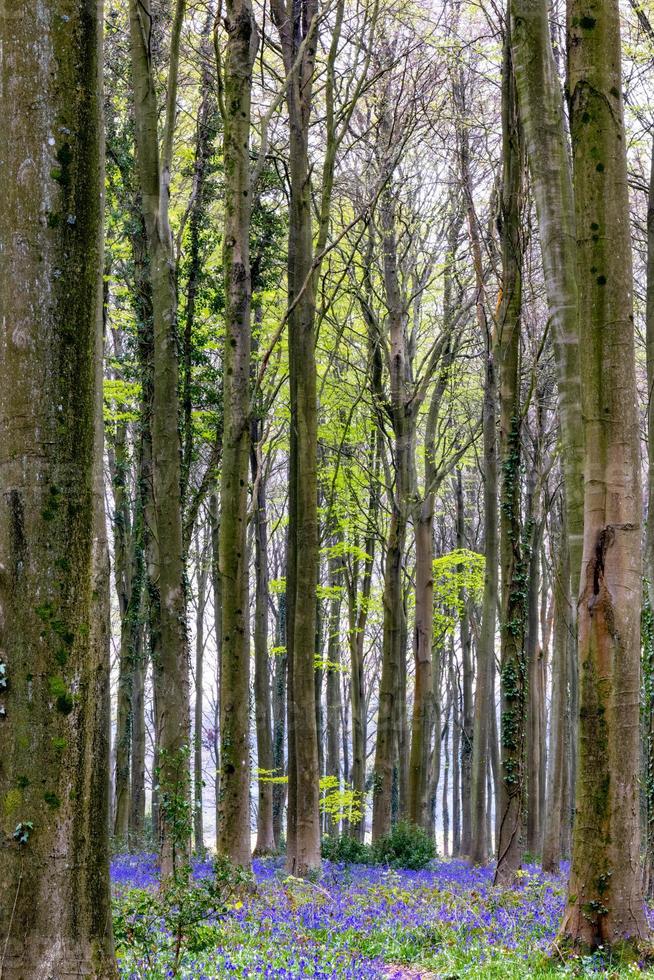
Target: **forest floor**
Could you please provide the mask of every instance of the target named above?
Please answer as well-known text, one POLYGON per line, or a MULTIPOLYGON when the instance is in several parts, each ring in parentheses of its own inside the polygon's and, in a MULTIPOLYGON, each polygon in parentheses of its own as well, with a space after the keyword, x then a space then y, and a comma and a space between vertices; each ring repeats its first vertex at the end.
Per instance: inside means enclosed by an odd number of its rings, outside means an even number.
MULTIPOLYGON (((521 980, 525 978, 654 976, 654 970, 637 964, 617 969, 598 954, 557 964, 550 959, 553 941, 562 914, 565 892, 565 878, 546 875, 535 867, 524 868, 514 889, 493 888, 491 868, 471 869, 462 861, 437 861, 427 870, 413 871, 327 864, 317 882, 303 882, 285 877, 282 860, 255 861, 256 891, 226 902, 219 915, 209 915, 198 928, 203 902, 197 897, 179 919, 179 908, 159 917, 148 896, 156 894, 156 868, 152 855, 121 855, 112 861, 117 943, 123 980, 246 978, 289 980, 305 977, 320 980, 446 980, 465 978, 521 980)), ((211 873, 211 863, 196 863, 194 870, 195 881, 203 882, 211 873)))

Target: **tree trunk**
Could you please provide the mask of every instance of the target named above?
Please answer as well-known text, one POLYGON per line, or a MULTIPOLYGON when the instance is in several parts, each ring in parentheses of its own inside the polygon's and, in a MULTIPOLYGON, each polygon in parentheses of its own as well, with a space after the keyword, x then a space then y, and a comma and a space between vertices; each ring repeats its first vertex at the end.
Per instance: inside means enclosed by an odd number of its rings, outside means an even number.
POLYGON ((486 834, 486 786, 491 712, 495 710, 491 695, 495 650, 495 630, 498 588, 497 471, 497 455, 495 427, 497 394, 493 351, 489 349, 486 353, 486 373, 483 408, 484 522, 484 541, 485 565, 481 628, 477 649, 477 672, 475 692, 471 777, 471 843, 469 855, 472 864, 483 864, 487 862, 491 843, 486 834))
POLYGON ((198 584, 196 626, 195 674, 194 735, 193 757, 194 823, 194 840, 195 852, 203 857, 205 853, 203 822, 203 730, 204 678, 203 680, 205 639, 204 632, 204 620, 206 608, 209 571, 208 557, 209 553, 209 543, 205 540, 202 547, 198 549, 198 584))
MULTIPOLYGON (((329 586, 331 590, 327 662, 326 705, 327 728, 326 751, 326 775, 337 778, 340 789, 342 785, 341 750, 341 721, 342 715, 340 626, 342 595, 343 559, 338 553, 330 558, 330 571, 329 586)), ((331 834, 339 833, 339 825, 328 815, 327 832, 331 834)), ((343 535, 340 531, 333 540, 335 545, 342 543, 343 535)))
POLYGON ((247 524, 249 451, 250 447, 251 281, 249 250, 251 203, 249 147, 252 67, 259 40, 250 0, 229 0, 226 6, 227 45, 224 69, 224 98, 225 220, 223 248, 226 305, 225 309, 223 459, 221 486, 220 572, 222 587, 222 662, 220 696, 221 780, 217 850, 238 865, 249 866, 251 859, 250 824, 249 706, 250 672, 247 524))
POLYGON ((434 687, 432 673, 433 615, 433 495, 429 493, 423 504, 416 509, 413 522, 415 541, 415 614, 414 639, 415 680, 409 782, 408 819, 413 823, 427 830, 431 825, 429 771, 432 736, 440 740, 440 732, 434 732, 434 687))
MULTIPOLYGON (((462 706, 461 729, 461 855, 469 856, 471 849, 471 776, 474 711, 470 629, 466 594, 461 594, 460 637, 462 668, 462 706)), ((459 468, 456 478, 457 525, 456 540, 458 550, 465 548, 465 516, 462 473, 459 468)))
MULTIPOLYGON (((654 137, 652 138, 647 218, 646 315, 646 356, 647 390, 648 482, 647 513, 644 565, 648 604, 649 608, 643 611, 644 626, 649 634, 649 649, 642 652, 649 655, 649 662, 642 667, 651 674, 654 667, 652 642, 654 599, 654 380, 654 137)), ((646 853, 644 875, 646 890, 650 897, 654 892, 654 678, 646 688, 648 701, 645 719, 646 813, 647 820, 646 835, 646 853)))
POLYGON ((272 854, 275 850, 275 842, 273 822, 273 784, 270 779, 276 774, 273 748, 272 717, 268 639, 269 576, 268 571, 268 524, 266 504, 266 482, 261 455, 261 435, 257 421, 252 423, 253 434, 251 450, 251 465, 255 497, 254 506, 255 574, 256 583, 254 637, 255 667, 254 690, 258 766, 259 768, 256 855, 272 854))
POLYGON ((222 635, 222 587, 219 566, 220 540, 220 510, 219 493, 214 490, 209 496, 209 513, 211 544, 211 583, 213 595, 214 623, 216 642, 216 689, 217 693, 214 717, 213 745, 216 769, 215 776, 214 794, 216 825, 216 847, 218 842, 218 833, 220 809, 220 700, 222 649, 221 641, 222 635))
POLYGON ((497 327, 500 397, 500 460, 502 477, 500 518, 501 612, 501 660, 500 675, 502 776, 499 801, 499 840, 495 883, 510 883, 521 864, 522 816, 525 788, 525 766, 527 671, 525 653, 528 553, 531 529, 525 527, 525 540, 521 541, 520 488, 521 428, 520 384, 520 348, 523 244, 521 229, 524 160, 511 57, 510 36, 507 25, 504 47, 502 96, 503 172, 499 219, 502 263, 502 288, 497 327))
POLYGON ((557 873, 562 859, 562 828, 567 816, 564 811, 566 769, 565 762, 566 742, 565 731, 569 650, 570 597, 569 592, 569 557, 565 527, 559 527, 552 540, 558 557, 553 573, 554 627, 552 662, 552 679, 549 758, 550 764, 547 792, 547 803, 544 816, 544 835, 542 865, 544 871, 557 873))
MULTIPOLYGON (((283 592, 279 598, 276 637, 277 654, 275 664, 272 709, 273 707, 273 764, 275 778, 283 777, 285 772, 284 759, 285 752, 287 667, 288 659, 286 649, 286 596, 283 592)), ((282 837, 284 809, 288 785, 276 782, 273 786, 273 832, 275 848, 279 852, 282 837)))
POLYGON ((402 678, 406 674, 405 615, 402 575, 405 550, 410 490, 413 484, 415 420, 411 417, 406 321, 406 314, 400 288, 393 190, 387 187, 382 196, 380 208, 383 236, 383 268, 385 303, 388 313, 388 330, 390 393, 389 407, 393 428, 393 455, 396 485, 393 492, 384 571, 382 668, 380 682, 373 790, 373 811, 372 836, 374 841, 390 832, 391 826, 393 770, 403 727, 402 678))
POLYGON ((461 721, 461 705, 453 650, 449 674, 449 682, 452 693, 453 716, 452 725, 452 856, 457 858, 461 853, 461 813, 460 792, 461 784, 460 761, 461 721))
POLYGON ((272 11, 283 53, 290 134, 289 170, 290 180, 290 205, 288 251, 288 324, 291 419, 289 497, 288 628, 289 632, 288 701, 289 772, 287 866, 289 872, 302 876, 320 866, 319 767, 314 674, 319 541, 317 503, 317 416, 315 309, 315 270, 313 266, 312 204, 309 153, 309 135, 316 50, 317 0, 297 0, 290 15, 283 0, 274 0, 272 11))
POLYGON ((584 434, 579 409, 581 398, 579 362, 578 301, 576 257, 575 209, 569 155, 565 130, 562 93, 553 53, 548 14, 549 0, 511 0, 511 31, 513 64, 521 119, 536 205, 545 283, 552 326, 554 352, 558 385, 558 400, 561 431, 561 456, 565 483, 567 532, 569 536, 572 594, 577 595, 581 566, 584 506, 583 495, 583 468, 584 434))
POLYGON ((1 970, 5 980, 76 976, 115 979, 108 869, 109 769, 109 700, 108 565, 102 487, 101 367, 102 361, 102 225, 101 22, 99 5, 69 2, 65 31, 53 4, 41 1, 4 10, 0 19, 2 123, 0 149, 6 193, 0 216, 2 262, 0 267, 1 429, 0 474, 0 722, 2 734, 0 774, 0 828, 3 836, 0 899, 1 970))
POLYGON ((592 5, 586 0, 570 0, 569 76, 577 232, 583 422, 585 427, 584 572, 578 607, 580 682, 580 741, 572 860, 567 905, 559 936, 576 948, 631 948, 647 936, 640 872, 639 800, 639 683, 641 579, 641 507, 639 443, 636 397, 631 253, 618 0, 592 5))
POLYGON ((538 478, 540 463, 537 452, 527 479, 526 524, 531 530, 531 539, 528 544, 527 618, 525 644, 525 656, 528 672, 526 718, 527 725, 526 740, 526 849, 533 862, 541 853, 542 844, 541 779, 542 743, 544 736, 542 729, 543 704, 545 697, 543 670, 543 653, 539 640, 539 591, 541 587, 540 570, 541 559, 540 548, 542 533, 542 521, 540 510, 538 478))
POLYGON ((115 762, 113 836, 123 844, 127 843, 129 826, 130 798, 130 768, 133 719, 132 714, 134 656, 132 625, 129 614, 132 597, 132 579, 134 570, 132 564, 132 523, 127 488, 129 469, 129 455, 127 443, 127 425, 123 421, 116 426, 113 440, 108 448, 109 469, 111 474, 114 506, 113 519, 114 555, 113 570, 120 617, 120 639, 115 744, 115 762))
POLYGON ((181 828, 177 813, 178 806, 190 802, 190 714, 187 640, 185 622, 184 566, 182 532, 178 381, 179 375, 176 342, 177 303, 174 276, 173 245, 168 212, 169 186, 176 101, 179 42, 185 7, 184 0, 177 0, 172 30, 165 127, 161 153, 159 148, 158 111, 150 37, 153 23, 149 0, 130 0, 130 27, 134 101, 135 138, 141 198, 147 238, 153 314, 153 391, 151 424, 153 499, 157 567, 156 578, 151 578, 157 612, 156 634, 152 636, 153 678, 156 691, 156 736, 158 748, 159 822, 161 872, 164 880, 185 863, 190 847, 190 827, 181 828))
POLYGON ((142 621, 143 611, 143 593, 138 615, 141 621, 135 653, 135 659, 132 689, 132 740, 129 833, 130 847, 135 850, 142 850, 144 846, 145 816, 145 765, 146 743, 145 710, 145 679, 147 658, 145 653, 144 630, 142 621))

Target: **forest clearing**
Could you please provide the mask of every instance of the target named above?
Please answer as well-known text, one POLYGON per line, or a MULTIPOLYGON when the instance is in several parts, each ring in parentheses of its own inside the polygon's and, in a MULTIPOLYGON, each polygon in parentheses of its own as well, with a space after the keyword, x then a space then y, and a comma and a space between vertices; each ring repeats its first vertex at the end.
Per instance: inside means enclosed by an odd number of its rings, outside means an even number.
POLYGON ((0 980, 217 980, 222 977, 411 980, 654 976, 654 0, 0 0, 0 980))

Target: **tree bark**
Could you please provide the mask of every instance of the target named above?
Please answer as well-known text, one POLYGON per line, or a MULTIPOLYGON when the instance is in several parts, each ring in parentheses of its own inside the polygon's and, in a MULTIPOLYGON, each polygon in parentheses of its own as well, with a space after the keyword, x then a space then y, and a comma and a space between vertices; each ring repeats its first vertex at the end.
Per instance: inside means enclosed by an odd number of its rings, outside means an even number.
MULTIPOLYGON (((473 689, 473 678, 470 629, 466 594, 461 594, 460 634, 462 681, 461 744, 461 843, 460 848, 462 856, 469 856, 471 849, 471 778, 474 712, 473 689)), ((456 543, 459 550, 465 547, 465 516, 462 471, 458 469, 456 477, 456 494, 457 516, 456 543)))
POLYGON ((289 506, 288 621, 290 640, 288 644, 289 830, 287 838, 287 870, 301 877, 321 865, 320 846, 319 771, 315 702, 316 591, 318 578, 317 447, 317 406, 315 334, 315 279, 309 151, 309 126, 312 109, 318 6, 316 0, 296 0, 292 5, 280 0, 273 0, 272 15, 279 34, 283 54, 290 133, 289 171, 290 179, 290 203, 288 253, 288 308, 289 376, 292 418, 290 448, 289 506))
POLYGON ((156 736, 159 755, 158 759, 160 863, 164 880, 185 863, 190 849, 190 826, 181 832, 175 812, 180 801, 190 802, 190 713, 187 640, 186 636, 178 391, 179 374, 176 339, 177 304, 174 277, 173 247, 168 208, 173 133, 175 117, 180 34, 185 8, 185 0, 177 0, 173 20, 165 124, 161 152, 159 146, 158 111, 150 41, 153 23, 150 0, 130 0, 130 29, 134 100, 135 137, 139 180, 147 240, 153 316, 153 390, 151 429, 154 533, 156 542, 156 573, 149 578, 157 613, 156 631, 152 636, 153 679, 156 690, 156 736))
POLYGON ((198 547, 197 598, 195 649, 195 683, 193 765, 193 792, 194 796, 193 823, 195 852, 203 858, 205 854, 203 808, 203 790, 204 786, 203 771, 204 683, 204 654, 205 646, 204 623, 207 600, 207 587, 209 575, 209 543, 205 538, 202 547, 198 547))
POLYGON ((497 804, 499 812, 499 839, 495 883, 509 883, 522 864, 522 816, 525 788, 525 770, 527 671, 525 640, 527 615, 528 559, 531 529, 528 524, 522 541, 520 505, 521 412, 520 397, 520 348, 523 244, 521 228, 524 158, 520 125, 518 118, 509 29, 507 24, 504 46, 502 94, 503 168, 499 224, 502 264, 502 290, 497 322, 500 400, 500 461, 502 476, 500 522, 501 607, 501 658, 500 675, 502 776, 497 804))
POLYGON ((111 980, 118 976, 113 955, 108 858, 109 782, 109 732, 108 563, 102 489, 102 223, 103 189, 101 98, 101 5, 71 1, 65 31, 53 3, 41 1, 4 10, 0 19, 2 128, 0 132, 0 156, 6 192, 0 215, 0 339, 2 378, 0 389, 0 735, 0 825, 2 856, 0 903, 1 968, 5 980, 75 976, 111 980))
POLYGON ((249 711, 250 672, 247 523, 250 428, 251 312, 251 276, 249 250, 251 211, 250 163, 249 156, 252 68, 258 44, 258 35, 250 0, 230 0, 226 5, 226 28, 228 36, 223 78, 225 185, 225 208, 223 250, 226 304, 225 317, 223 428, 223 460, 221 483, 220 571, 222 587, 222 661, 220 694, 221 774, 217 851, 241 866, 251 865, 250 818, 249 711))
MULTIPOLYGON (((330 557, 330 574, 329 585, 332 592, 330 599, 329 630, 328 638, 326 696, 326 775, 338 779, 340 789, 342 785, 341 748, 341 724, 342 714, 340 626, 342 597, 343 560, 340 554, 330 557)), ((329 816, 327 822, 327 833, 339 833, 340 826, 329 816)), ((343 535, 341 531, 334 537, 334 544, 342 543, 343 535)))
POLYGON ((580 949, 634 947, 647 936, 640 871, 639 794, 639 685, 641 578, 641 496, 632 299, 632 274, 618 0, 608 0, 600 5, 583 0, 571 0, 569 7, 569 86, 577 235, 577 275, 579 291, 582 410, 585 432, 584 531, 583 572, 578 609, 580 685, 579 757, 573 849, 567 905, 559 938, 580 949))
POLYGON ((547 792, 547 802, 544 818, 544 837, 542 861, 543 870, 553 873, 558 872, 562 856, 562 833, 563 823, 567 816, 564 811, 566 768, 565 764, 566 740, 565 734, 566 704, 568 696, 569 626, 570 617, 569 572, 569 557, 565 527, 559 527, 553 537, 558 558, 553 574, 554 628, 552 663, 552 679, 549 758, 550 764, 547 792))
POLYGON ((511 24, 512 52, 520 115, 528 158, 537 213, 541 251, 552 330, 558 389, 558 399, 561 433, 561 454, 566 490, 566 520, 569 539, 573 596, 577 594, 581 569, 584 509, 583 492, 583 471, 584 433, 579 411, 581 396, 579 361, 578 301, 576 254, 575 209, 569 154, 565 129, 562 93, 552 47, 547 0, 511 0, 511 24))
POLYGON ((261 436, 258 423, 252 422, 251 466, 255 497, 254 506, 255 572, 256 582, 254 640, 255 666, 254 688, 258 767, 260 771, 258 781, 257 837, 255 848, 256 855, 272 854, 275 850, 275 842, 273 820, 273 789, 272 776, 276 775, 273 746, 271 692, 268 641, 269 578, 268 571, 268 525, 266 501, 266 480, 261 457, 261 436))

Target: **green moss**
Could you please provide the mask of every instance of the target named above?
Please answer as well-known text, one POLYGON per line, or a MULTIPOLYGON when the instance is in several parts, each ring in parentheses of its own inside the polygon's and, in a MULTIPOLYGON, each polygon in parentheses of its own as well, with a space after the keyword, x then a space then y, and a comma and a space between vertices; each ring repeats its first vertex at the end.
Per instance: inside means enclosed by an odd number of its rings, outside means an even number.
POLYGON ((23 775, 19 775, 17 779, 17 783, 19 788, 24 790, 29 784, 29 779, 23 775))
POLYGON ((21 805, 23 796, 22 791, 18 789, 11 789, 6 794, 3 803, 3 812, 6 817, 10 817, 21 805))
POLYGON ((55 658, 57 662, 61 667, 65 666, 69 657, 68 652, 65 648, 61 648, 55 653, 55 658))
POLYGON ((54 749, 58 751, 64 751, 67 746, 67 739, 59 737, 54 737, 51 739, 51 743, 54 749))
POLYGON ((50 603, 44 603, 43 605, 37 606, 35 610, 36 614, 43 622, 47 622, 51 619, 54 614, 54 606, 50 603))
POLYGON ((61 807, 61 801, 58 796, 54 793, 50 791, 46 791, 44 795, 44 800, 51 808, 55 809, 61 807))
POLYGON ((65 715, 71 714, 74 706, 74 701, 71 695, 68 693, 57 698, 56 705, 59 712, 65 715))
POLYGON ((59 676, 54 676, 49 679, 49 689, 52 697, 56 698, 56 707, 59 712, 66 715, 70 714, 73 709, 74 704, 74 700, 67 687, 63 679, 59 676))
POLYGON ((65 682, 61 676, 56 675, 49 678, 49 689, 50 693, 53 697, 57 697, 67 693, 67 687, 65 682))

